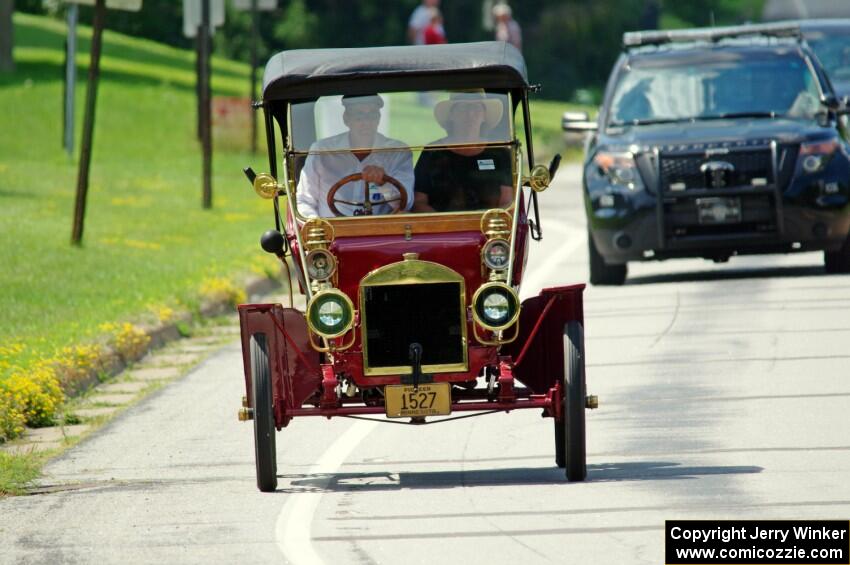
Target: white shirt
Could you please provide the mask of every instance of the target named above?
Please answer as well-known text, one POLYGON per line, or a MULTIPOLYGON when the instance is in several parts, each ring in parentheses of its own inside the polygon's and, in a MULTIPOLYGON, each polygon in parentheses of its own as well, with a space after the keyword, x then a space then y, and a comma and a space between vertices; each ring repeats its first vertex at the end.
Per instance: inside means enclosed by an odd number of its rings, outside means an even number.
POLYGON ((495 39, 498 41, 504 41, 509 43, 518 49, 521 49, 522 37, 520 26, 515 20, 511 19, 504 23, 500 22, 496 25, 495 32, 495 39))
MULTIPOLYGON (((321 155, 316 152, 350 149, 349 133, 344 133, 314 142, 299 177, 296 200, 299 212, 306 217, 335 217, 327 203, 328 190, 339 180, 349 175, 360 172, 368 165, 383 167, 385 174, 399 181, 407 190, 407 211, 413 206, 414 175, 411 151, 401 142, 376 133, 373 147, 378 149, 398 148, 398 151, 373 151, 362 161, 349 151, 321 155)), ((335 195, 336 200, 345 200, 351 202, 364 202, 364 185, 362 179, 343 185, 335 195)), ((396 201, 389 204, 380 204, 373 207, 372 214, 388 214, 395 210, 400 202, 396 201)), ((337 203, 338 210, 347 216, 363 211, 363 207, 337 203)), ((388 182, 380 188, 384 198, 389 199, 398 196, 397 190, 388 182)))
POLYGON ((424 44, 424 29, 430 24, 431 18, 431 13, 429 8, 421 4, 412 13, 407 26, 415 30, 415 44, 420 45, 424 44))

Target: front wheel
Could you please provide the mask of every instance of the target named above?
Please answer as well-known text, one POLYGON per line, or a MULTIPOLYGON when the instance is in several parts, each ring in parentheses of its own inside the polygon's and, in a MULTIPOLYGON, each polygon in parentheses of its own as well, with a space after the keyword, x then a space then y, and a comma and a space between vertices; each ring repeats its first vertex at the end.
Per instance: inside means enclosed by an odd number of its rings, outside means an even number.
POLYGON ((564 417, 562 422, 556 422, 556 441, 560 439, 560 451, 556 447, 556 457, 559 467, 564 466, 567 480, 571 482, 582 481, 586 478, 586 439, 585 416, 586 393, 583 336, 582 324, 574 320, 567 323, 564 329, 564 392, 563 411, 564 417))
POLYGON ((588 231, 589 268, 590 272, 590 283, 594 285, 614 285, 618 286, 624 284, 627 276, 627 264, 608 264, 598 250, 592 238, 592 234, 588 231))
POLYGON ((255 456, 257 483, 258 489, 263 492, 274 492, 277 486, 275 430, 273 410, 271 375, 268 354, 267 335, 258 333, 252 336, 250 344, 253 418, 255 446, 255 456))

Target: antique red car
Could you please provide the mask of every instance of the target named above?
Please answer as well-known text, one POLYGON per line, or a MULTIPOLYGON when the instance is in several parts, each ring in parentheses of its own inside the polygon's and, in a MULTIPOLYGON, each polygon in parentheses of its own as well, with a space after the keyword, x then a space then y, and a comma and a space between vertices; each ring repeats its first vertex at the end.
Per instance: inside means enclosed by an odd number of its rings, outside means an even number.
POLYGON ((300 309, 290 290, 289 304, 247 304, 239 305, 246 391, 239 419, 254 421, 257 485, 262 492, 277 489, 276 433, 297 417, 385 417, 415 425, 438 423, 464 416, 534 408, 554 420, 556 461, 571 482, 585 479, 585 409, 595 407, 596 399, 585 392, 582 284, 545 289, 520 304, 519 293, 530 239, 541 239, 536 193, 547 188, 560 158, 548 166, 534 164, 528 96, 536 88, 528 83, 524 60, 515 48, 499 41, 469 44, 289 51, 274 56, 266 66, 262 101, 271 173, 257 175, 245 169, 258 194, 273 201, 275 228, 262 235, 261 246, 292 266, 304 300, 300 309), (282 140, 283 166, 279 171, 276 140, 282 140), (513 116, 521 112, 523 129, 516 131, 513 116))

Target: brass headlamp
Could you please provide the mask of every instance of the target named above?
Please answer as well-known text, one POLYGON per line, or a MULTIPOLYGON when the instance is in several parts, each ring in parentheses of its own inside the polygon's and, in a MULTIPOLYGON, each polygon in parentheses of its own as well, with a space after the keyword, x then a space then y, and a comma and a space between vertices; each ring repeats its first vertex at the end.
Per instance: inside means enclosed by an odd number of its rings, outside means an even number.
POLYGON ((334 239, 334 227, 325 220, 315 218, 307 221, 301 229, 301 237, 303 242, 305 254, 304 258, 305 269, 317 290, 334 286, 333 278, 337 271, 337 262, 335 256, 328 250, 334 239))
POLYGON ((551 182, 551 175, 549 170, 550 169, 543 165, 537 165, 532 168, 529 176, 528 176, 523 179, 524 183, 530 187, 534 192, 542 192, 547 188, 551 182))
MULTIPOLYGON (((482 248, 481 252, 482 268, 489 270, 488 279, 492 281, 506 281, 508 277, 507 272, 510 262, 511 249, 510 245, 512 216, 503 209, 493 209, 483 213, 481 221, 481 231, 487 237, 487 241, 482 248)), ((482 275, 487 275, 485 270, 482 275)))

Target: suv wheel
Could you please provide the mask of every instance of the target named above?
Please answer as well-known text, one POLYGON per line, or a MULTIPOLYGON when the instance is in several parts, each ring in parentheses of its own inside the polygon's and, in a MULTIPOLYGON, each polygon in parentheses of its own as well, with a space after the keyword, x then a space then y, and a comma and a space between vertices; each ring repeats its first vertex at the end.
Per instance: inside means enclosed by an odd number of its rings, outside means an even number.
POLYGON ((607 264, 602 256, 597 249, 593 240, 592 235, 588 230, 589 267, 590 271, 590 282, 594 285, 622 285, 625 281, 627 274, 627 264, 617 264, 613 265, 607 264))
POLYGON ((837 274, 842 273, 850 273, 850 234, 848 236, 840 250, 834 252, 824 251, 824 259, 825 269, 827 273, 833 273, 837 274))

